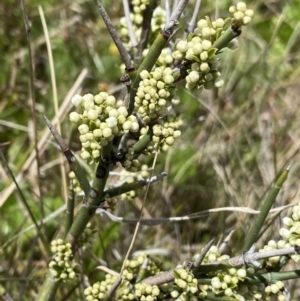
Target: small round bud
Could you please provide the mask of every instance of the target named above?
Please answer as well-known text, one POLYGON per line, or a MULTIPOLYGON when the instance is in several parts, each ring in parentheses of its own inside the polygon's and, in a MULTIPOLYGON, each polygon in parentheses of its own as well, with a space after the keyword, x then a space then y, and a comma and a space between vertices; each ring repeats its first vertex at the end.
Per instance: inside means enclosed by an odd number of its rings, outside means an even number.
POLYGON ((72 122, 77 123, 80 119, 80 115, 76 112, 71 112, 69 115, 69 120, 72 122))
POLYGON ((109 106, 114 107, 114 106, 116 102, 116 100, 114 96, 112 95, 111 95, 107 97, 106 100, 106 104, 109 106))
POLYGON ((150 73, 146 70, 142 70, 144 71, 141 71, 140 76, 142 80, 143 78, 143 80, 148 78, 149 74, 150 73))
POLYGON ((82 96, 77 94, 78 95, 75 95, 73 96, 71 101, 73 105, 77 107, 78 106, 82 103, 83 99, 83 98, 82 96))
POLYGON ((102 133, 104 138, 108 138, 112 137, 112 129, 110 128, 107 128, 103 129, 102 133))
MULTIPOLYGON (((118 122, 117 121, 116 117, 110 117, 105 120, 107 124, 108 127, 111 128, 116 127, 118 122)), ((104 134, 103 135, 104 137, 104 134)))
POLYGON ((92 109, 90 109, 87 114, 87 118, 91 120, 96 120, 98 118, 98 114, 96 110, 92 109))
POLYGON ((78 128, 80 134, 83 135, 89 132, 89 128, 87 124, 81 124, 78 128))

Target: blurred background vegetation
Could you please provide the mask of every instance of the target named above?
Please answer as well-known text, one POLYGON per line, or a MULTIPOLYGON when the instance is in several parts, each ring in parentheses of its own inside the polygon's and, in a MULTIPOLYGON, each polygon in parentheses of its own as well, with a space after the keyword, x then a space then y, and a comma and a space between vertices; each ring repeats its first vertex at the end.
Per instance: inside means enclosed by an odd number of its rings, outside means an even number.
MULTIPOLYGON (((239 38, 239 47, 236 51, 226 50, 221 55, 222 74, 226 84, 218 94, 208 91, 191 94, 184 90, 183 85, 179 85, 178 90, 181 100, 180 110, 184 122, 181 139, 167 154, 160 154, 155 172, 167 171, 169 175, 163 182, 157 183, 150 189, 144 213, 144 217, 158 217, 181 216, 209 209, 229 206, 259 208, 272 182, 283 168, 292 162, 292 168, 287 182, 277 199, 276 206, 283 206, 299 201, 300 158, 299 154, 300 138, 300 96, 299 74, 300 40, 299 1, 263 0, 254 0, 246 4, 255 11, 255 17, 239 38)), ((39 139, 45 135, 44 113, 51 120, 54 116, 53 97, 45 38, 37 6, 42 5, 50 36, 55 68, 58 99, 61 104, 82 71, 87 68, 88 74, 82 84, 80 93, 113 91, 118 98, 125 94, 120 84, 120 58, 107 32, 94 1, 35 0, 26 2, 26 8, 31 25, 31 38, 35 70, 36 124, 39 139)), ((0 6, 0 148, 15 175, 23 174, 19 182, 23 193, 38 221, 49 215, 65 203, 62 190, 60 168, 59 151, 50 136, 45 143, 45 149, 40 156, 40 186, 42 198, 38 197, 35 164, 23 167, 33 150, 34 136, 29 84, 29 64, 25 29, 19 0, 2 0, 0 6)), ((0 174, 0 282, 15 300, 33 300, 41 284, 47 268, 45 253, 36 238, 35 230, 23 232, 32 222, 16 191, 7 192, 12 181, 2 163, 0 174)), ((164 261, 169 268, 192 257, 212 238, 216 238, 216 243, 226 237, 230 231, 236 229, 228 246, 228 254, 240 254, 243 250, 243 242, 255 216, 233 211, 212 213, 199 219, 151 227, 143 226, 139 232, 133 251, 148 249, 163 249, 168 252, 157 259, 164 261)), ((105 261, 112 268, 118 270, 127 250, 135 226, 111 222, 104 217, 95 216, 92 221, 92 228, 99 230, 91 247, 77 254, 83 274, 88 276, 91 283, 101 279, 104 274, 95 268, 105 261)), ((259 244, 261 248, 270 238, 278 240, 282 217, 288 215, 289 210, 271 216, 259 244)), ((227 1, 202 1, 200 15, 227 17, 228 7, 234 3, 227 1)), ((131 202, 120 202, 115 212, 117 216, 138 217, 144 191, 140 191, 139 196, 131 202)), ((61 120, 62 135, 73 150, 78 151, 80 146, 76 130, 71 127, 67 117, 61 120)), ((123 14, 122 1, 103 1, 115 25, 123 14)), ((77 284, 71 283, 61 288, 57 300, 83 300, 81 285, 72 297, 68 295, 77 284)), ((56 235, 62 214, 44 224, 44 231, 49 241, 56 235)), ((293 300, 299 300, 294 280, 289 285, 293 300)), ((193 9, 194 1, 190 1, 184 19, 188 21, 193 9)), ((183 32, 185 25, 183 21, 178 36, 183 32)), ((110 185, 117 181, 112 177, 110 185)))

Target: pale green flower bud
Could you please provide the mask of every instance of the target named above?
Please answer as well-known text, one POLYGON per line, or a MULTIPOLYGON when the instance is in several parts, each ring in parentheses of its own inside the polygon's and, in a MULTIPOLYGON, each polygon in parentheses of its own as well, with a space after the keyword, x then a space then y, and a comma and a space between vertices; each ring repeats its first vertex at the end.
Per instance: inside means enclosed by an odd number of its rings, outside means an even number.
POLYGON ((215 21, 216 27, 221 28, 225 25, 223 24, 225 24, 223 19, 221 18, 219 18, 215 21))
POLYGON ((111 95, 107 97, 106 100, 106 104, 109 106, 114 107, 114 106, 116 102, 116 100, 114 96, 112 95, 111 95))
POLYGON ((93 100, 85 100, 83 104, 86 111, 87 109, 87 111, 93 109, 95 105, 94 104, 93 100))
POLYGON ((139 129, 139 124, 136 122, 132 122, 131 124, 130 131, 133 132, 137 132, 139 129))
POLYGON ((212 44, 209 40, 203 40, 202 42, 202 46, 203 50, 207 50, 211 48, 212 44))
POLYGON ((218 277, 213 277, 215 278, 212 278, 211 282, 211 286, 216 289, 220 289, 221 287, 221 283, 218 277))
POLYGON ((245 11, 247 7, 245 3, 243 2, 238 2, 236 7, 237 9, 237 10, 241 11, 245 11))
POLYGON ((234 16, 234 19, 238 21, 243 19, 244 15, 242 12, 238 11, 236 12, 235 12, 233 16, 234 16))
POLYGON ((80 115, 76 112, 71 112, 69 115, 69 120, 72 122, 77 123, 80 119, 80 115))
POLYGON ((200 56, 201 61, 207 61, 208 57, 208 53, 205 51, 203 51, 200 55, 200 56))
POLYGON ((158 105, 161 106, 166 106, 166 100, 164 98, 160 98, 158 102, 158 105))
MULTIPOLYGON (((113 127, 117 126, 117 121, 116 117, 110 117, 105 120, 107 124, 107 125, 109 128, 113 128, 113 127)), ((103 135, 104 137, 104 134, 103 135)))
POLYGON ((104 138, 108 138, 112 137, 112 129, 110 128, 107 128, 103 129, 102 133, 104 138))
POLYGON ((83 143, 82 142, 82 146, 86 149, 90 147, 90 142, 88 141, 83 143))
POLYGON ((284 239, 288 239, 289 238, 291 233, 290 232, 289 230, 285 228, 281 228, 279 231, 279 233, 284 239))
POLYGON ((199 73, 196 71, 191 71, 188 76, 189 76, 190 79, 192 83, 195 83, 199 81, 200 77, 199 73))
POLYGON ((189 48, 186 53, 185 58, 188 60, 193 61, 194 59, 194 54, 192 49, 190 48, 189 48))
POLYGON ((206 20, 202 19, 200 19, 197 24, 197 27, 200 29, 207 27, 208 27, 208 24, 206 20))
POLYGON ((93 140, 94 138, 93 133, 92 133, 88 132, 90 133, 85 134, 86 139, 89 141, 93 140))
POLYGON ((168 74, 164 76, 163 79, 166 84, 170 84, 174 82, 174 77, 172 75, 168 74))
POLYGON ((102 137, 102 133, 101 129, 95 129, 93 132, 94 137, 97 138, 102 137))
POLYGON ((181 52, 183 53, 187 51, 188 49, 188 43, 185 41, 181 40, 181 42, 180 40, 176 46, 176 49, 181 52))
POLYGON ((90 156, 89 152, 85 151, 83 151, 80 156, 82 157, 82 159, 86 160, 90 158, 90 156))
POLYGON ((215 87, 220 88, 224 85, 224 80, 220 78, 219 78, 215 80, 214 83, 215 87))
POLYGON ((251 21, 251 17, 245 16, 243 18, 243 25, 248 25, 251 21))
POLYGON ((80 134, 83 135, 89 132, 89 126, 86 124, 81 124, 78 128, 80 134))
POLYGON ((96 120, 98 118, 98 114, 96 110, 92 109, 88 110, 87 114, 87 118, 91 120, 96 120))
POLYGON ((181 60, 183 58, 183 54, 179 51, 177 50, 173 52, 172 55, 175 60, 181 60))
POLYGON ((199 54, 203 51, 202 44, 200 43, 195 43, 193 47, 192 46, 192 50, 195 55, 199 54))
POLYGON ((230 14, 231 13, 235 13, 236 11, 236 7, 234 6, 230 6, 229 9, 230 14))
POLYGON ((206 63, 201 63, 200 68, 201 72, 206 73, 208 73, 210 70, 210 68, 208 64, 206 63))
POLYGON ((204 27, 206 28, 202 28, 201 32, 202 36, 204 39, 208 39, 210 38, 212 34, 211 33, 211 29, 208 27, 204 27))
POLYGON ((237 276, 241 278, 245 278, 246 276, 246 270, 244 269, 238 269, 237 272, 237 276))
POLYGON ((168 145, 172 145, 174 142, 174 138, 170 136, 171 137, 167 137, 165 140, 165 141, 168 145))
POLYGON ((178 298, 179 294, 180 293, 176 290, 172 290, 174 291, 171 291, 170 296, 171 294, 171 297, 175 299, 176 298, 178 298))
POLYGON ((97 148, 97 150, 93 150, 92 153, 92 157, 95 159, 100 157, 100 152, 97 148))
POLYGON ((140 76, 142 80, 143 78, 143 80, 148 78, 149 74, 150 73, 146 70, 142 70, 144 71, 141 71, 140 76))
POLYGON ((247 9, 244 13, 245 16, 249 17, 253 17, 254 13, 253 10, 248 9, 248 11, 247 9))
POLYGON ((181 131, 179 130, 175 130, 177 131, 174 131, 173 137, 176 138, 180 137, 181 135, 181 131))

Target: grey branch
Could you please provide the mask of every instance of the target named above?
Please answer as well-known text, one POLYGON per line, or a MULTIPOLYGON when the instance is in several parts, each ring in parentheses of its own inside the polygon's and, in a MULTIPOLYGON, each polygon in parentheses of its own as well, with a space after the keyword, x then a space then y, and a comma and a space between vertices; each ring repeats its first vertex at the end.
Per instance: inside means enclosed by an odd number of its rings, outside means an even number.
POLYGON ((101 3, 100 0, 97 0, 97 4, 99 8, 100 12, 108 30, 121 56, 127 70, 132 69, 133 69, 133 67, 129 56, 126 50, 123 45, 121 40, 118 35, 108 15, 105 9, 101 3))
POLYGON ((192 18, 188 26, 187 31, 188 33, 193 32, 196 27, 197 20, 200 9, 201 4, 201 0, 197 0, 194 11, 192 18))
POLYGON ((172 32, 175 26, 178 25, 180 17, 184 10, 189 0, 180 0, 179 2, 172 13, 169 20, 164 29, 164 31, 169 32, 169 31, 172 32))

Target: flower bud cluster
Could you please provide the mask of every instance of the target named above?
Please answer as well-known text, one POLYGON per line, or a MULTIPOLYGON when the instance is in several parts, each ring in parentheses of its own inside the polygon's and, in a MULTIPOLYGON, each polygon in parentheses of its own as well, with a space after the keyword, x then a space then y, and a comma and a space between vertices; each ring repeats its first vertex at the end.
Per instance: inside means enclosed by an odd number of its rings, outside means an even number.
MULTIPOLYGON (((280 248, 278 247, 282 245, 282 243, 278 244, 276 241, 272 240, 270 240, 267 245, 264 246, 263 249, 260 249, 259 252, 263 252, 275 250, 280 248)), ((280 256, 275 256, 266 259, 266 262, 268 266, 272 267, 276 266, 280 259, 280 256)))
POLYGON ((198 300, 196 296, 198 292, 198 282, 191 271, 190 270, 180 267, 173 270, 173 273, 175 277, 173 290, 170 293, 171 297, 175 299, 176 300, 184 301, 193 300, 198 300))
POLYGON ((268 300, 272 298, 272 297, 276 297, 276 300, 283 301, 284 301, 288 300, 284 294, 283 291, 284 287, 284 283, 281 281, 276 281, 275 283, 269 284, 269 285, 265 287, 265 291, 266 295, 265 299, 268 300))
MULTIPOLYGON (((139 160, 136 158, 134 149, 131 147, 129 147, 126 156, 125 154, 125 159, 122 163, 122 166, 128 171, 132 172, 136 172, 139 170, 140 164, 139 160)), ((124 171, 124 175, 128 177, 128 173, 129 174, 133 175, 132 174, 124 171)))
POLYGON ((116 100, 114 96, 108 95, 105 91, 96 95, 86 94, 83 96, 75 95, 72 100, 73 104, 81 110, 80 114, 74 111, 69 114, 70 121, 76 123, 80 122, 81 123, 78 127, 80 134, 79 138, 82 145, 81 157, 86 160, 91 164, 98 163, 101 150, 105 146, 116 137, 129 132, 137 132, 139 129, 139 125, 136 117, 133 115, 128 116, 127 110, 123 104, 122 100, 116 100))
POLYGON ((70 171, 69 174, 69 178, 72 183, 74 192, 76 196, 77 195, 79 194, 83 191, 82 190, 78 181, 74 172, 72 171, 70 171))
POLYGON ((142 269, 145 277, 151 276, 159 273, 160 271, 155 262, 148 257, 146 253, 140 253, 138 256, 130 260, 127 260, 125 264, 125 269, 123 273, 124 278, 128 280, 129 281, 133 279, 140 271, 142 269))
POLYGON ((246 4, 243 2, 238 2, 236 6, 232 6, 229 8, 229 12, 233 14, 232 20, 233 26, 237 27, 244 26, 248 25, 251 21, 252 18, 254 14, 253 10, 247 8, 246 4))
POLYGON ((106 294, 107 292, 117 280, 117 277, 109 274, 106 274, 105 276, 105 280, 102 280, 104 281, 94 283, 92 286, 87 287, 84 291, 84 293, 86 301, 91 301, 104 300, 107 296, 106 294))
POLYGON ((242 284, 237 287, 237 293, 235 296, 237 300, 242 300, 240 301, 248 300, 246 301, 258 300, 267 300, 265 291, 265 285, 262 283, 258 284, 242 284))
POLYGON ((142 283, 137 283, 134 287, 134 296, 135 296, 137 300, 146 301, 155 301, 159 295, 160 294, 160 290, 157 285, 153 285, 142 283))
POLYGON ((149 72, 144 69, 140 74, 141 80, 135 97, 135 101, 134 105, 137 112, 142 118, 147 125, 150 121, 166 115, 168 111, 167 107, 171 105, 171 100, 172 96, 170 91, 175 88, 172 85, 174 81, 173 72, 171 68, 160 67, 156 67, 153 71, 149 72))
MULTIPOLYGON (((224 83, 218 70, 218 63, 215 54, 217 50, 212 47, 213 43, 217 37, 217 33, 221 35, 223 27, 217 28, 220 23, 215 22, 216 29, 209 27, 213 25, 202 18, 198 23, 198 28, 194 31, 196 32, 189 35, 187 40, 178 40, 176 44, 176 49, 173 53, 174 59, 181 60, 188 62, 190 67, 187 71, 188 73, 185 79, 186 81, 186 88, 190 90, 197 88, 201 88, 210 89, 214 87, 221 88, 224 83)), ((223 19, 221 19, 220 26, 224 24, 223 19)))
POLYGON ((72 248, 70 247, 72 247, 70 243, 64 243, 62 239, 56 239, 51 242, 51 251, 56 254, 53 256, 53 260, 50 261, 49 266, 52 275, 57 281, 60 280, 65 280, 68 278, 72 279, 75 278, 76 274, 72 267, 70 263, 73 257, 72 248))
MULTIPOLYGON (((295 246, 300 247, 300 203, 297 204, 297 205, 292 208, 292 213, 291 217, 287 217, 287 216, 283 218, 283 223, 285 227, 279 230, 279 234, 282 236, 283 240, 278 242, 278 247, 281 248, 295 246)), ((291 255, 291 258, 296 262, 300 261, 300 254, 294 254, 296 255, 291 255)))
POLYGON ((147 5, 149 5, 150 0, 132 0, 131 2, 133 6, 133 9, 134 13, 139 14, 143 12, 146 8, 147 5))
MULTIPOLYGON (((152 153, 158 150, 158 149, 162 151, 166 151, 170 148, 169 147, 173 145, 175 140, 181 136, 181 131, 177 129, 182 125, 182 120, 178 119, 174 119, 173 121, 165 121, 167 122, 158 121, 158 123, 153 126, 152 131, 153 133, 152 138, 152 142, 147 148, 147 152, 151 154, 152 153)), ((141 129, 141 138, 143 137, 143 133, 147 133, 148 129, 148 127, 141 129)))
MULTIPOLYGON (((213 245, 206 254, 204 259, 203 262, 204 263, 210 263, 212 262, 225 260, 231 258, 227 255, 221 255, 219 251, 218 247, 213 245)), ((197 254, 193 257, 193 260, 196 260, 198 256, 200 256, 201 255, 197 254)))
POLYGON ((78 240, 78 245, 81 247, 85 248, 93 244, 93 243, 95 239, 95 235, 98 231, 95 229, 91 229, 90 226, 92 225, 88 224, 81 235, 78 240))
POLYGON ((231 297, 237 294, 235 287, 236 288, 237 287, 239 282, 244 280, 247 274, 247 272, 245 268, 236 269, 234 268, 230 268, 230 269, 217 274, 217 276, 212 278, 211 283, 212 291, 216 294, 223 294, 226 296, 231 297))

